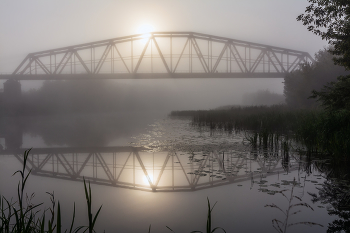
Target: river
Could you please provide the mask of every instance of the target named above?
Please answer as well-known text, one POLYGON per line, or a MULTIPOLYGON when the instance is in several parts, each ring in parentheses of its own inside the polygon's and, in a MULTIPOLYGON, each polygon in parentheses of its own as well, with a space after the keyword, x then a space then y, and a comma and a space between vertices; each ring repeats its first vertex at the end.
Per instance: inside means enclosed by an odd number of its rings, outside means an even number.
MULTIPOLYGON (((295 182, 293 193, 315 210, 303 206, 294 208, 302 211, 289 217, 288 223, 313 222, 324 226, 293 225, 288 228, 288 232, 326 232, 328 224, 337 218, 328 214, 329 205, 311 202, 312 196, 307 193, 318 193, 325 179, 323 174, 312 168, 307 172, 302 168, 304 162, 296 152, 291 152, 287 162, 282 159, 281 150, 269 151, 253 151, 246 140, 244 132, 232 134, 212 133, 208 130, 192 128, 190 119, 182 118, 170 118, 165 113, 145 112, 131 112, 120 114, 100 114, 59 116, 6 118, 1 119, 0 143, 3 149, 0 156, 0 194, 10 199, 16 197, 19 176, 12 173, 21 168, 23 151, 27 148, 33 148, 28 159, 32 173, 28 180, 26 190, 27 194, 36 193, 31 202, 35 204, 43 202, 41 209, 47 209, 51 206, 50 197, 46 192, 54 193, 55 201, 60 200, 64 228, 69 228, 74 202, 77 212, 75 226, 87 225, 87 210, 82 177, 91 182, 93 209, 94 214, 102 206, 96 225, 97 232, 147 232, 151 224, 151 232, 171 232, 167 227, 177 232, 205 231, 208 207, 207 198, 212 206, 217 203, 212 211, 212 227, 221 227, 228 232, 274 232, 272 219, 284 221, 285 217, 278 209, 266 206, 274 204, 283 210, 288 208, 293 182, 295 182)), ((292 203, 300 203, 295 197, 292 203)))

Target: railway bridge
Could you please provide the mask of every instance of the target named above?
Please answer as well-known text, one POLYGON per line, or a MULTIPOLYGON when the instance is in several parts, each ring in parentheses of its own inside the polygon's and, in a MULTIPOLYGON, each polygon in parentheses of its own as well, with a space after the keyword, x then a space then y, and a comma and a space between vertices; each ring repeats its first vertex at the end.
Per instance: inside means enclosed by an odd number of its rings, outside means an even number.
POLYGON ((3 93, 0 93, 0 102, 12 105, 19 101, 21 94, 20 80, 68 80, 109 79, 141 79, 194 78, 283 78, 285 74, 296 70, 303 62, 313 62, 314 60, 307 52, 239 40, 194 32, 152 32, 150 33, 133 35, 53 49, 28 54, 13 72, 12 74, 0 75, 0 79, 5 80, 3 93))
POLYGON ((53 49, 28 54, 13 72, 8 75, 0 75, 0 79, 33 80, 57 80, 80 79, 114 79, 165 78, 241 78, 258 77, 262 78, 283 77, 287 73, 296 70, 301 63, 315 61, 307 52, 239 40, 194 32, 153 32, 149 33, 133 35, 53 49))

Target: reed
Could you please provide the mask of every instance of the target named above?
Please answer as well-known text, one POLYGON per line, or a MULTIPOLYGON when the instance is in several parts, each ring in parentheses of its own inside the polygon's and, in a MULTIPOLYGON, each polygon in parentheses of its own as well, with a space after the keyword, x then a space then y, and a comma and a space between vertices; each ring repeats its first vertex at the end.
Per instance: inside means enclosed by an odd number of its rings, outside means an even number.
MULTIPOLYGON (((219 227, 212 229, 212 215, 211 213, 216 204, 216 202, 213 207, 211 207, 210 202, 208 197, 207 196, 207 201, 208 209, 207 214, 206 229, 206 233, 213 233, 219 229, 226 233, 226 232, 223 228, 219 227)), ((203 233, 205 232, 199 231, 191 231, 191 233, 203 233)), ((174 232, 170 227, 166 226, 170 231, 174 232)))
POLYGON ((309 156, 316 154, 319 155, 329 156, 333 159, 350 163, 349 157, 350 153, 350 110, 327 111, 320 109, 305 109, 301 110, 289 108, 285 105, 270 106, 272 107, 262 106, 240 107, 232 108, 228 110, 186 111, 182 112, 171 112, 170 116, 186 116, 192 118, 192 126, 200 128, 206 128, 212 132, 233 133, 245 132, 245 139, 254 147, 260 146, 264 148, 271 148, 280 146, 282 142, 287 140, 298 146, 299 153, 309 156))
POLYGON ((73 214, 69 230, 63 231, 62 226, 60 201, 57 205, 57 209, 55 208, 56 204, 55 198, 53 193, 48 193, 52 204, 52 207, 48 209, 51 216, 47 221, 47 210, 42 211, 38 208, 44 204, 42 203, 36 204, 32 204, 30 200, 34 197, 33 193, 28 199, 25 189, 31 170, 26 173, 27 161, 30 149, 24 152, 22 170, 18 170, 14 174, 20 174, 20 180, 17 187, 17 200, 15 201, 9 200, 0 195, 0 233, 13 233, 17 232, 22 233, 45 233, 43 232, 52 233, 60 233, 64 232, 75 233, 82 231, 84 232, 88 231, 90 233, 95 232, 94 228, 98 216, 101 210, 102 206, 99 209, 94 217, 92 213, 92 197, 90 184, 89 182, 87 187, 85 180, 84 181, 85 196, 87 201, 88 211, 88 226, 79 226, 74 229, 75 211, 75 203, 74 205, 73 214), (39 218, 38 216, 41 211, 41 215, 39 218))

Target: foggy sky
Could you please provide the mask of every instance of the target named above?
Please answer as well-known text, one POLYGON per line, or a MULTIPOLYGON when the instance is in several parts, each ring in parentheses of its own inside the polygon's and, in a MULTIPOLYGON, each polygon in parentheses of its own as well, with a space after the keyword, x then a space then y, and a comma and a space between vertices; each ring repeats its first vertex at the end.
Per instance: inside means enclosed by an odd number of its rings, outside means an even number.
POLYGON ((13 72, 28 53, 65 46, 135 34, 142 24, 152 24, 155 31, 192 31, 277 46, 309 52, 312 55, 317 51, 325 46, 326 42, 309 32, 301 22, 295 21, 298 14, 303 13, 307 4, 307 0, 178 0, 127 0, 62 0, 58 1, 36 0, 1 0, 0 5, 0 26, 1 30, 0 39, 1 52, 0 57, 0 72, 13 72))
MULTIPOLYGON (((61 0, 57 1, 37 0, 0 0, 0 73, 12 73, 28 53, 111 38, 136 34, 139 27, 144 24, 149 24, 153 26, 155 31, 192 31, 287 48, 308 52, 312 55, 327 44, 318 37, 307 31, 306 27, 300 22, 296 21, 296 17, 303 12, 308 4, 306 0, 170 0, 61 0)), ((281 93, 281 78, 271 89, 276 92, 281 93)), ((36 85, 36 82, 22 82, 23 89, 28 89, 36 85)), ((2 81, 0 81, 0 90, 2 87, 2 81)))

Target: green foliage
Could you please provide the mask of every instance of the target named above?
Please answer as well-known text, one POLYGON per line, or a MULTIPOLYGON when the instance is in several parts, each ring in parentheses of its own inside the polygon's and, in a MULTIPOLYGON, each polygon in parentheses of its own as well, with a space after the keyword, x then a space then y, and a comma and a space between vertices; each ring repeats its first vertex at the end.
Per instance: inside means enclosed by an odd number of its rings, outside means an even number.
POLYGON ((319 36, 323 39, 327 40, 332 47, 331 51, 335 56, 334 61, 338 64, 347 68, 350 69, 350 42, 349 44, 350 36, 350 2, 347 0, 308 0, 311 4, 306 8, 305 13, 298 16, 296 20, 304 22, 302 23, 308 26, 308 30, 319 36))
POLYGON ((322 102, 322 106, 327 110, 331 111, 344 110, 350 110, 350 76, 339 76, 337 82, 332 82, 325 86, 323 88, 321 91, 315 91, 315 90, 311 93, 313 93, 312 97, 317 99, 322 102))
POLYGON ((315 100, 309 98, 312 94, 313 89, 314 90, 320 91, 323 87, 323 86, 330 82, 336 81, 336 77, 342 75, 348 74, 343 67, 335 65, 332 59, 335 57, 325 49, 315 54, 315 62, 311 64, 312 63, 306 63, 302 65, 299 69, 293 72, 286 75, 284 79, 284 94, 286 98, 286 102, 290 107, 297 108, 310 108, 318 106, 315 100))

